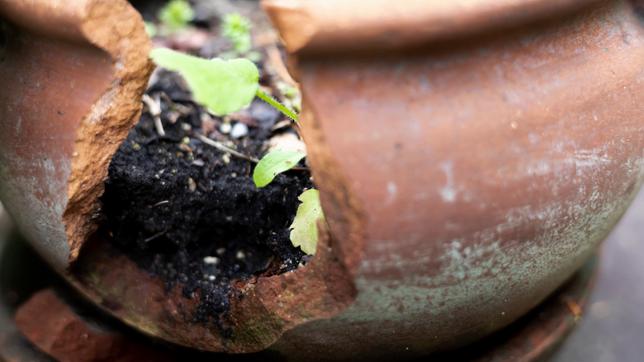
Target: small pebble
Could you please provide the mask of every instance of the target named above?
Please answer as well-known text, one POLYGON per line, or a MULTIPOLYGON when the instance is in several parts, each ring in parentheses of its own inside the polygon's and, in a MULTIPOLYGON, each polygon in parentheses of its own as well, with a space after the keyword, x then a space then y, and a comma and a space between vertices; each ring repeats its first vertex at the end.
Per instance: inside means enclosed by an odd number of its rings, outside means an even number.
POLYGON ((197 188, 196 182, 191 178, 189 178, 188 181, 188 188, 191 193, 194 193, 196 190, 196 186, 197 188))
POLYGON ((211 277, 210 275, 208 279, 211 281, 213 281, 217 278, 213 275, 211 275, 211 277))
POLYGON ((240 138, 246 136, 248 133, 248 127, 245 123, 237 122, 232 128, 230 132, 230 136, 233 138, 240 138))
POLYGON ((213 265, 217 265, 219 262, 219 258, 211 256, 208 256, 203 259, 203 260, 205 264, 213 265))
POLYGON ((232 127, 230 123, 222 123, 219 128, 220 133, 225 134, 227 134, 231 132, 232 127))
POLYGON ((226 164, 230 163, 230 156, 228 154, 224 154, 222 157, 222 159, 226 164))
POLYGON ((238 251, 236 255, 236 258, 241 260, 245 258, 245 255, 243 251, 238 251))
POLYGON ((218 248, 217 250, 216 248, 216 253, 221 256, 221 255, 225 253, 226 249, 224 248, 218 248))
POLYGON ((188 123, 181 123, 181 128, 185 131, 190 131, 192 130, 192 126, 188 123))

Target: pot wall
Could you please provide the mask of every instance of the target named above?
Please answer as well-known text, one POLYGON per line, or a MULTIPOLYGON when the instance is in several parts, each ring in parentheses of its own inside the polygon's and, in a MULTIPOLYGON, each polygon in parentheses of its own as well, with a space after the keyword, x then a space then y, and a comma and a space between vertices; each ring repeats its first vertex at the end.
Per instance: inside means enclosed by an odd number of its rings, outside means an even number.
MULTIPOLYGON (((644 35, 638 13, 629 2, 606 1, 588 5, 575 15, 554 17, 508 31, 485 33, 450 42, 428 37, 423 44, 395 52, 352 53, 345 49, 323 53, 333 39, 296 45, 291 58, 304 95, 305 109, 301 117, 314 176, 333 239, 353 274, 358 295, 353 305, 335 317, 303 324, 287 332, 271 348, 294 360, 307 358, 360 360, 389 359, 401 360, 465 345, 511 323, 552 293, 588 258, 619 220, 643 181, 644 113, 639 105, 644 93, 644 35)), ((305 25, 296 19, 305 19, 314 24, 330 24, 334 20, 314 21, 316 2, 268 1, 264 4, 286 41, 305 25)), ((317 28, 318 34, 336 34, 338 43, 349 43, 350 34, 317 28)), ((390 4, 393 13, 408 2, 390 4)))
POLYGON ((108 166, 112 156, 132 125, 137 121, 141 108, 140 100, 153 65, 147 58, 151 43, 145 32, 141 16, 126 1, 84 0, 64 2, 56 0, 0 0, 0 21, 2 25, 0 37, 0 154, 0 198, 22 231, 42 255, 59 270, 64 270, 76 257, 87 236, 96 228, 95 220, 100 214, 98 197, 102 194, 108 166))

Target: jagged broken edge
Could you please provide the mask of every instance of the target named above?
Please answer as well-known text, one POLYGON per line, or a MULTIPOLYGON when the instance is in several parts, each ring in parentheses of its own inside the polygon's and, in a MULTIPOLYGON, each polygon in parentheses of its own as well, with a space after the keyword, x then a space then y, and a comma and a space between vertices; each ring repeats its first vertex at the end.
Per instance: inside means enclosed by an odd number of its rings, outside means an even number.
POLYGON ((75 144, 70 177, 67 188, 68 202, 63 215, 63 222, 70 247, 69 266, 77 259, 80 249, 91 234, 97 230, 101 212, 99 197, 104 193, 104 183, 107 178, 110 161, 129 131, 137 122, 142 109, 141 99, 155 65, 148 59, 148 54, 152 48, 152 43, 147 35, 141 15, 125 0, 92 0, 87 2, 81 30, 85 38, 92 44, 108 53, 114 61, 115 75, 109 89, 95 102, 79 128, 75 144))

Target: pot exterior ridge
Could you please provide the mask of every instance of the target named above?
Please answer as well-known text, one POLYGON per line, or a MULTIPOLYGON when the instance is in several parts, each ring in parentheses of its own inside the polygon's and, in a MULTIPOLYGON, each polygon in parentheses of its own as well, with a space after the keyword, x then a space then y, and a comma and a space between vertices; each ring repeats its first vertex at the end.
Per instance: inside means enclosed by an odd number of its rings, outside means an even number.
POLYGON ((478 34, 489 31, 507 28, 547 18, 554 14, 560 15, 572 12, 599 0, 454 0, 450 1, 436 0, 354 0, 350 1, 336 0, 262 0, 262 5, 279 31, 289 52, 302 54, 354 53, 359 51, 374 52, 385 52, 396 49, 416 47, 429 42, 478 34))
POLYGON ((21 229, 39 252, 59 270, 65 270, 76 257, 83 242, 96 227, 95 221, 100 211, 98 201, 111 157, 136 121, 141 108, 140 100, 153 67, 146 54, 152 47, 139 14, 124 1, 86 0, 69 1, 45 0, 31 1, 1 0, 0 15, 3 19, 3 47, 1 51, 0 77, 7 86, 0 90, 0 198, 21 229))
MULTIPOLYGON (((298 78, 309 114, 302 121, 305 138, 312 123, 326 144, 331 161, 346 180, 366 220, 366 235, 354 276, 358 295, 352 305, 336 317, 302 324, 285 333, 271 348, 294 360, 323 355, 327 360, 405 360, 466 345, 503 327, 529 311, 569 278, 597 248, 626 210, 644 181, 644 115, 639 104, 644 92, 644 31, 632 3, 625 1, 607 1, 593 5, 572 16, 556 18, 463 43, 370 57, 361 52, 317 55, 296 53, 298 78)), ((324 210, 335 210, 334 200, 324 194, 334 193, 334 184, 316 171, 314 153, 310 159, 324 210)), ((350 244, 332 221, 328 222, 332 236, 337 244, 350 244)), ((269 12, 279 27, 280 15, 269 12)))

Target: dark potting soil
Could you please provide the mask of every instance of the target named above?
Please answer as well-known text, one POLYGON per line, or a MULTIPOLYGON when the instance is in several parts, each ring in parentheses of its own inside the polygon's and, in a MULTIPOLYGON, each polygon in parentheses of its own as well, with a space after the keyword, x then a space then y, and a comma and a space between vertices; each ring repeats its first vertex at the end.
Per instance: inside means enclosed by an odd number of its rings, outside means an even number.
MULTIPOLYGON (((223 152, 200 141, 193 134, 202 132, 202 107, 191 102, 172 73, 161 73, 160 79, 148 90, 148 94, 159 95, 161 90, 175 102, 192 108, 189 113, 178 117, 163 100, 161 118, 166 135, 162 138, 156 130, 152 116, 145 112, 113 158, 109 168, 109 176, 102 199, 104 232, 113 244, 152 275, 164 279, 167 288, 175 288, 181 283, 184 298, 192 298, 199 292, 201 302, 192 318, 205 324, 213 322, 228 336, 222 322, 230 307, 231 283, 265 273, 276 274, 297 269, 305 254, 290 243, 288 228, 293 221, 299 203, 297 197, 307 188, 312 188, 308 171, 290 171, 277 176, 274 181, 264 188, 256 188, 252 179, 254 163, 223 152)), ((260 159, 272 127, 283 117, 261 101, 256 99, 247 111, 248 135, 238 140, 228 139, 238 152, 260 159)), ((222 120, 215 117, 215 124, 222 120)))

